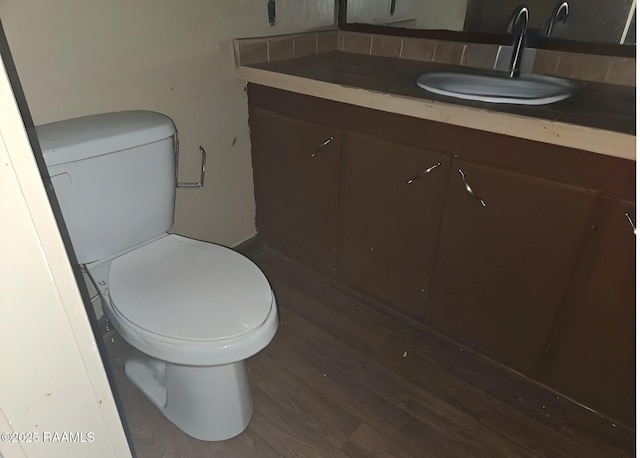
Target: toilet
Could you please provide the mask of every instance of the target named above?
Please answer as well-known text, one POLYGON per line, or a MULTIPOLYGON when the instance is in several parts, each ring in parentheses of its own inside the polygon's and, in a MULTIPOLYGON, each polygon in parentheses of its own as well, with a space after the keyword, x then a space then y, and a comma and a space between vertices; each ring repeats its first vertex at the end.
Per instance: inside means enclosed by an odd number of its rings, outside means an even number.
POLYGON ((278 324, 277 305, 269 283, 259 268, 248 259, 229 248, 167 233, 173 222, 176 182, 177 131, 171 119, 162 114, 146 111, 127 111, 89 116, 37 126, 36 130, 50 177, 78 262, 83 265, 99 293, 105 315, 123 338, 139 351, 125 365, 126 377, 176 426, 194 438, 207 441, 225 440, 240 434, 249 423, 254 408, 245 360, 263 349, 275 335, 278 324))

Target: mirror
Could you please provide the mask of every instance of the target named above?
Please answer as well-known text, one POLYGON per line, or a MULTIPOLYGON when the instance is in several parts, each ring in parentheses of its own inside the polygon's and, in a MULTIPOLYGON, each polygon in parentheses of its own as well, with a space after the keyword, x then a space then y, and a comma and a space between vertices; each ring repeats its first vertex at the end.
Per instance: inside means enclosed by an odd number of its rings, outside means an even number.
MULTIPOLYGON (((370 32, 438 38, 437 32, 441 32, 442 39, 457 39, 464 40, 470 37, 485 37, 479 41, 508 43, 515 10, 523 5, 522 0, 341 0, 341 25, 346 30, 366 31, 366 25, 371 26, 370 32)), ((528 46, 576 51, 576 43, 578 52, 592 52, 595 44, 605 44, 594 53, 635 56, 635 22, 636 0, 569 0, 562 2, 555 0, 538 0, 529 4, 528 46), (555 13, 556 21, 551 20, 555 13)))

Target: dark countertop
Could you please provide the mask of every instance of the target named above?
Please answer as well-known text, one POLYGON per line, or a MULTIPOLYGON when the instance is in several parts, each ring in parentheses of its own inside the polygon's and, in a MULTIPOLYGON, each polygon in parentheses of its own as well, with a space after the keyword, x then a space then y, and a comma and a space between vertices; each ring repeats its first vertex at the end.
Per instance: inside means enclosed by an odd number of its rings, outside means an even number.
POLYGON ((496 72, 451 65, 383 57, 339 52, 331 52, 287 60, 250 65, 251 67, 294 76, 382 93, 391 94, 479 109, 494 112, 522 116, 604 130, 635 136, 636 130, 635 108, 636 110, 635 87, 631 87, 599 83, 577 82, 578 89, 572 97, 552 104, 535 106, 500 104, 464 100, 434 94, 419 88, 416 84, 417 77, 422 73, 434 71, 463 71, 468 73, 489 74, 496 72))

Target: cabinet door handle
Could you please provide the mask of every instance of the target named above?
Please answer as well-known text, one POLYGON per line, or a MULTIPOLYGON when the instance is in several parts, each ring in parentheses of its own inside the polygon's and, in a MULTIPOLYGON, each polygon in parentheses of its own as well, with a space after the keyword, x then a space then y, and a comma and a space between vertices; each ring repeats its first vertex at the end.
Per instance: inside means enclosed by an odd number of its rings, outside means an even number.
POLYGON ((411 184, 419 179, 426 174, 430 173, 432 171, 436 168, 440 166, 441 164, 442 163, 438 162, 437 163, 430 167, 424 170, 417 175, 411 178, 407 181, 407 184, 411 184))
POLYGON ((311 157, 316 157, 317 154, 334 140, 334 138, 335 137, 331 136, 321 144, 311 155, 311 157))
POLYGON ((627 212, 625 212, 625 215, 627 219, 633 230, 634 236, 636 233, 636 227, 629 213, 627 212))
POLYGON ((480 204, 484 207, 486 207, 486 205, 482 198, 476 194, 467 182, 466 179, 464 172, 460 169, 458 169, 458 171, 461 176, 466 191, 472 196, 478 200, 480 204))

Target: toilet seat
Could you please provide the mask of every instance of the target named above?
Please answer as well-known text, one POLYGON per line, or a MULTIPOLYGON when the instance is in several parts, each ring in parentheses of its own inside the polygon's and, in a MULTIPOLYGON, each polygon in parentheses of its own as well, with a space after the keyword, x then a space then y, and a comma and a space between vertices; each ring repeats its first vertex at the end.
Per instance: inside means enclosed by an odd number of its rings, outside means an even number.
POLYGON ((225 364, 252 356, 266 346, 276 332, 278 321, 274 298, 269 283, 258 267, 245 257, 227 248, 175 235, 167 235, 115 258, 111 263, 108 276, 108 303, 105 312, 125 339, 140 350, 154 357, 181 364, 209 365, 225 364))

